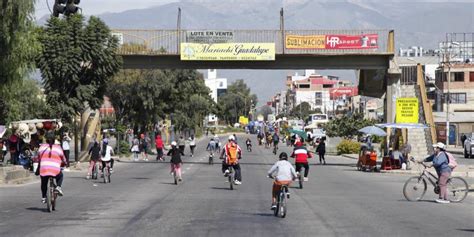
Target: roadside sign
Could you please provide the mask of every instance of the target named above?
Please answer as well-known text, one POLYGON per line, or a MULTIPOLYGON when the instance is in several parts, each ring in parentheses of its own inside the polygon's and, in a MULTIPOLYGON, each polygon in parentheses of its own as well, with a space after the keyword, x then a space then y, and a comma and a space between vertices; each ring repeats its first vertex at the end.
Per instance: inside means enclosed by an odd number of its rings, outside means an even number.
POLYGON ((396 123, 418 123, 419 115, 419 103, 418 98, 397 98, 396 103, 396 123))

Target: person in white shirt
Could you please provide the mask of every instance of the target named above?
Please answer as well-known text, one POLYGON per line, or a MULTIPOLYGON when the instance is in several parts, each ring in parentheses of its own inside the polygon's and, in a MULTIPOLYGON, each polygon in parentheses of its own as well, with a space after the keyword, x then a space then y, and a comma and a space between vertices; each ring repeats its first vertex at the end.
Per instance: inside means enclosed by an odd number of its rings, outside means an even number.
POLYGON ((190 143, 189 144, 191 153, 191 157, 193 157, 195 148, 196 146, 196 141, 194 135, 190 135, 192 136, 189 139, 190 143))
POLYGON ((296 179, 297 175, 295 170, 291 163, 288 161, 288 157, 287 153, 283 152, 279 154, 279 161, 276 162, 268 172, 269 177, 274 179, 272 191, 272 210, 276 209, 276 197, 282 185, 290 185, 292 181, 296 179))
POLYGON ((103 175, 104 166, 105 167, 106 165, 110 167, 110 171, 112 172, 112 168, 113 168, 110 164, 112 160, 113 162, 112 155, 114 155, 114 151, 112 147, 108 144, 108 140, 104 139, 103 143, 103 147, 105 147, 105 152, 102 152, 102 154, 104 154, 101 159, 102 161, 102 166, 101 170, 103 175))
POLYGON ((62 144, 61 144, 63 151, 65 157, 67 162, 67 167, 69 167, 70 161, 70 143, 71 139, 68 135, 67 133, 64 133, 62 140, 62 144))

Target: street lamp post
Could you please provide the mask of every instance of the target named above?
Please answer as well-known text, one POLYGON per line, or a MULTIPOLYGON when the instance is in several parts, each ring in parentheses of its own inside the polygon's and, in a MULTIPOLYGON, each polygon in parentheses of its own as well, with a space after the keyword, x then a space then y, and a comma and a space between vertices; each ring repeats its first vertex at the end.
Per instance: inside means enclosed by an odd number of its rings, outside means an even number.
POLYGON ((449 110, 451 97, 450 96, 450 92, 451 72, 451 53, 452 45, 460 46, 461 45, 457 42, 450 42, 449 49, 450 49, 448 53, 447 51, 447 58, 446 56, 448 69, 447 83, 447 87, 446 106, 446 145, 448 146, 450 142, 449 140, 450 132, 449 110))

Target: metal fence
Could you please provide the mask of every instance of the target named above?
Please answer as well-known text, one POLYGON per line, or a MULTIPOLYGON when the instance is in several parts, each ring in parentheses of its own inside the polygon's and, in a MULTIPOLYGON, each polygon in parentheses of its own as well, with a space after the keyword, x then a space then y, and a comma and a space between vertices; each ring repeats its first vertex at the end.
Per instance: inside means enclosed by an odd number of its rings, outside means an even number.
MULTIPOLYGON (((389 45, 389 30, 287 30, 283 32, 279 30, 233 30, 233 42, 244 43, 275 43, 276 54, 319 54, 323 55, 340 54, 364 54, 368 55, 375 54, 390 54, 389 45), (286 35, 296 35, 300 36, 319 35, 364 35, 367 34, 378 34, 377 48, 367 49, 287 49, 285 46, 285 39, 286 35)), ((137 30, 117 29, 112 31, 115 35, 119 36, 122 46, 120 50, 120 54, 129 55, 179 55, 180 43, 186 43, 186 38, 187 30, 137 30)))

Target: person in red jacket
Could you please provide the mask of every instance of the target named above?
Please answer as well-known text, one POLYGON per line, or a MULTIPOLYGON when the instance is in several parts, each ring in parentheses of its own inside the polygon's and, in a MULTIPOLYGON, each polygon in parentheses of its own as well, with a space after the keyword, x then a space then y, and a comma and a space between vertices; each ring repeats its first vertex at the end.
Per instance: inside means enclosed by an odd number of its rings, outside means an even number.
POLYGON ((163 151, 164 146, 162 138, 160 133, 158 133, 155 138, 155 142, 156 146, 157 154, 156 160, 164 160, 163 155, 164 154, 163 151))
POLYGON ((304 145, 301 141, 299 141, 295 143, 295 147, 291 156, 292 158, 296 158, 295 159, 296 172, 299 173, 300 172, 302 167, 306 168, 305 169, 304 176, 304 181, 308 181, 309 168, 308 159, 308 158, 312 158, 311 154, 304 145))

